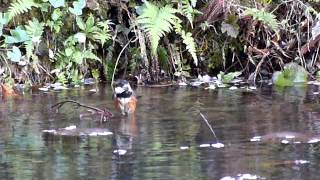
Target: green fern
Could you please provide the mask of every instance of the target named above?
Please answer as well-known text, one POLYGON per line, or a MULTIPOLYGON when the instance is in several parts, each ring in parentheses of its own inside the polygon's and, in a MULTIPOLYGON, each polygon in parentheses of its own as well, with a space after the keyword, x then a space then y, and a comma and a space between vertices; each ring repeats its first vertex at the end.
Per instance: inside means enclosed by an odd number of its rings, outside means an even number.
POLYGON ((142 13, 137 19, 138 24, 140 24, 141 28, 146 32, 151 43, 153 53, 156 54, 159 41, 165 34, 171 32, 175 23, 175 22, 178 18, 175 14, 177 10, 168 5, 164 7, 159 7, 153 4, 146 1, 145 3, 145 7, 143 8, 142 13))
POLYGON ((35 47, 34 45, 38 45, 40 42, 41 38, 44 28, 44 23, 40 23, 37 18, 33 18, 32 21, 28 21, 28 24, 24 26, 29 37, 29 40, 24 43, 25 45, 27 57, 28 58, 32 57, 33 51, 35 47))
POLYGON ((195 7, 197 0, 190 0, 190 3, 189 0, 182 0, 181 12, 183 16, 184 15, 187 18, 190 23, 192 28, 193 28, 193 21, 195 14, 201 14, 201 12, 193 8, 194 7, 195 7))
POLYGON ((194 38, 193 38, 191 33, 189 32, 186 33, 184 29, 183 31, 181 24, 181 21, 177 21, 175 24, 175 29, 176 33, 180 34, 180 35, 183 40, 183 42, 186 46, 186 48, 190 54, 191 54, 194 61, 194 63, 197 67, 198 64, 198 61, 196 53, 196 44, 194 38))
POLYGON ((28 25, 25 25, 25 26, 27 33, 34 43, 35 42, 39 42, 40 39, 42 35, 44 28, 44 23, 41 23, 37 20, 39 19, 33 18, 32 21, 28 21, 28 25))
POLYGON ((29 11, 32 7, 37 7, 40 5, 37 3, 33 1, 35 0, 18 0, 15 2, 11 3, 8 11, 9 15, 9 19, 11 19, 16 16, 24 13, 29 11))
POLYGON ((267 12, 264 10, 263 9, 261 10, 254 8, 248 8, 244 13, 245 15, 249 15, 251 16, 255 19, 262 22, 263 23, 267 25, 275 31, 279 30, 278 29, 279 23, 278 23, 275 15, 271 13, 267 12))

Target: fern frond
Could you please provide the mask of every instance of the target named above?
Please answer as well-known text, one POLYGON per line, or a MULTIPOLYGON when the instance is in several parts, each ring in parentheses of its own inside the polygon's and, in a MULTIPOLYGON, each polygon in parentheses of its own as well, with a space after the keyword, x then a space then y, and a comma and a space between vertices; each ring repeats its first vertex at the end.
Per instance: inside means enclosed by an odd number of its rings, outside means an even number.
POLYGON ((33 54, 34 46, 32 42, 32 41, 29 40, 24 42, 24 46, 26 50, 26 53, 27 59, 31 59, 30 58, 33 54))
POLYGON ((17 2, 15 2, 11 3, 8 11, 9 15, 9 19, 12 19, 13 17, 29 11, 32 7, 37 7, 40 5, 37 3, 33 1, 35 0, 17 0, 17 2))
POLYGON ((185 30, 182 29, 181 22, 179 19, 175 24, 174 26, 175 28, 175 32, 180 35, 183 40, 183 42, 186 46, 187 51, 190 53, 194 61, 194 63, 197 67, 198 64, 198 61, 196 53, 196 44, 194 38, 192 37, 192 33, 188 32, 186 34, 185 30))
POLYGON ((184 30, 181 32, 181 36, 183 40, 183 42, 186 46, 186 48, 190 54, 191 54, 194 61, 194 63, 197 67, 198 64, 198 61, 196 53, 196 44, 193 37, 192 38, 192 34, 189 32, 186 33, 184 30))
POLYGON ((33 18, 32 21, 28 21, 28 25, 25 25, 25 26, 27 33, 31 39, 33 43, 34 42, 40 42, 40 39, 44 29, 44 23, 41 23, 37 20, 39 19, 33 18))
POLYGON ((185 17, 186 15, 186 17, 190 23, 192 28, 193 28, 193 16, 192 12, 193 14, 193 9, 191 5, 190 5, 188 0, 184 0, 183 2, 182 0, 182 11, 184 15, 185 17))
POLYGON ((137 19, 138 24, 140 24, 141 28, 146 32, 148 37, 150 40, 152 48, 152 53, 156 54, 159 41, 165 34, 171 32, 173 28, 173 25, 178 18, 175 14, 178 11, 167 4, 165 7, 159 7, 153 4, 146 1, 145 6, 142 13, 137 19))
POLYGON ((267 25, 275 31, 279 30, 278 29, 279 24, 277 20, 275 15, 271 13, 264 11, 266 10, 261 9, 261 10, 254 8, 248 8, 244 13, 245 15, 249 15, 253 17, 255 19, 262 22, 263 23, 267 25))

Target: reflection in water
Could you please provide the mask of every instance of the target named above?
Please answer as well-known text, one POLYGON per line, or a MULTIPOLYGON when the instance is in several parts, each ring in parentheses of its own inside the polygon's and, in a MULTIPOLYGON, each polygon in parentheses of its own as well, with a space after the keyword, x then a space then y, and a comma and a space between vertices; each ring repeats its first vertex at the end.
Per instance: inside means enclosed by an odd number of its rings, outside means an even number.
POLYGON ((303 138, 307 134, 320 134, 319 95, 312 92, 319 91, 319 87, 275 89, 268 86, 263 86, 256 91, 219 89, 211 91, 186 87, 150 88, 138 88, 138 109, 135 115, 128 117, 123 117, 119 114, 106 123, 99 123, 99 117, 93 117, 78 118, 84 109, 76 109, 71 105, 66 105, 57 113, 51 111, 50 107, 57 102, 67 99, 71 99, 90 105, 102 108, 107 107, 114 111, 110 88, 105 86, 96 94, 87 93, 90 88, 26 95, 21 99, 8 100, 0 103, 0 179, 149 179, 219 179, 223 177, 247 173, 270 179, 303 179, 307 177, 311 179, 317 179, 320 174, 318 170, 320 166, 319 149, 317 144, 282 144, 273 140, 269 142, 250 142, 250 138, 277 132, 289 131, 298 133, 303 138), (113 136, 91 137, 57 137, 50 139, 42 138, 41 130, 65 127, 75 125, 80 128, 106 128, 112 130, 113 136), (208 127, 201 119, 198 112, 203 112, 212 126, 218 138, 226 147, 219 149, 198 146, 208 143, 216 143, 208 127), (188 146, 188 149, 180 150, 180 146, 188 146), (304 161, 311 162, 305 164, 299 163, 304 161))

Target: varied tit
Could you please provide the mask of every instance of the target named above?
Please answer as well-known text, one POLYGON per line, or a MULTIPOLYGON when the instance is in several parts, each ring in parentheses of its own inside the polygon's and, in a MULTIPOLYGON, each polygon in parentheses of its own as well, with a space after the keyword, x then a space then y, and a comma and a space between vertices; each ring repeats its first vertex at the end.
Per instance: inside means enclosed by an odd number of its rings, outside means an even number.
POLYGON ((115 82, 114 87, 114 99, 116 108, 121 111, 122 115, 126 115, 134 113, 136 109, 137 100, 133 91, 128 81, 124 80, 119 80, 115 82))

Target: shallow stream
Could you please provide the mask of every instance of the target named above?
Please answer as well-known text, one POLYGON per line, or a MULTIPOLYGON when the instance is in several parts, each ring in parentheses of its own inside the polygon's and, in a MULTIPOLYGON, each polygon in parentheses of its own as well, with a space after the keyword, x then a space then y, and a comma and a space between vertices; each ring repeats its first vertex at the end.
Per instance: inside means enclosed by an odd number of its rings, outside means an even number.
POLYGON ((0 106, 0 179, 181 179, 211 179, 232 178, 248 176, 264 179, 318 179, 320 175, 320 156, 318 143, 285 143, 275 140, 263 142, 253 142, 249 140, 253 137, 278 132, 297 132, 305 134, 320 134, 320 107, 319 102, 318 87, 277 89, 266 85, 253 90, 241 89, 232 90, 226 89, 206 90, 198 88, 182 87, 148 88, 140 87, 135 90, 138 97, 138 107, 135 117, 122 117, 117 113, 110 121, 103 123, 99 122, 100 118, 96 116, 80 117, 86 110, 67 103, 57 112, 49 108, 54 104, 62 100, 70 99, 101 108, 106 107, 110 108, 112 112, 116 112, 113 106, 111 91, 110 87, 101 87, 99 92, 95 93, 88 92, 93 87, 77 88, 63 91, 35 92, 31 94, 26 94, 20 99, 1 101, 0 106), (54 129, 67 127, 73 125, 80 128, 107 128, 114 134, 108 136, 44 138, 42 131, 48 129, 54 129), (218 141, 200 116, 200 112, 204 114, 215 133, 220 143, 224 144, 224 148, 201 147, 218 141))

